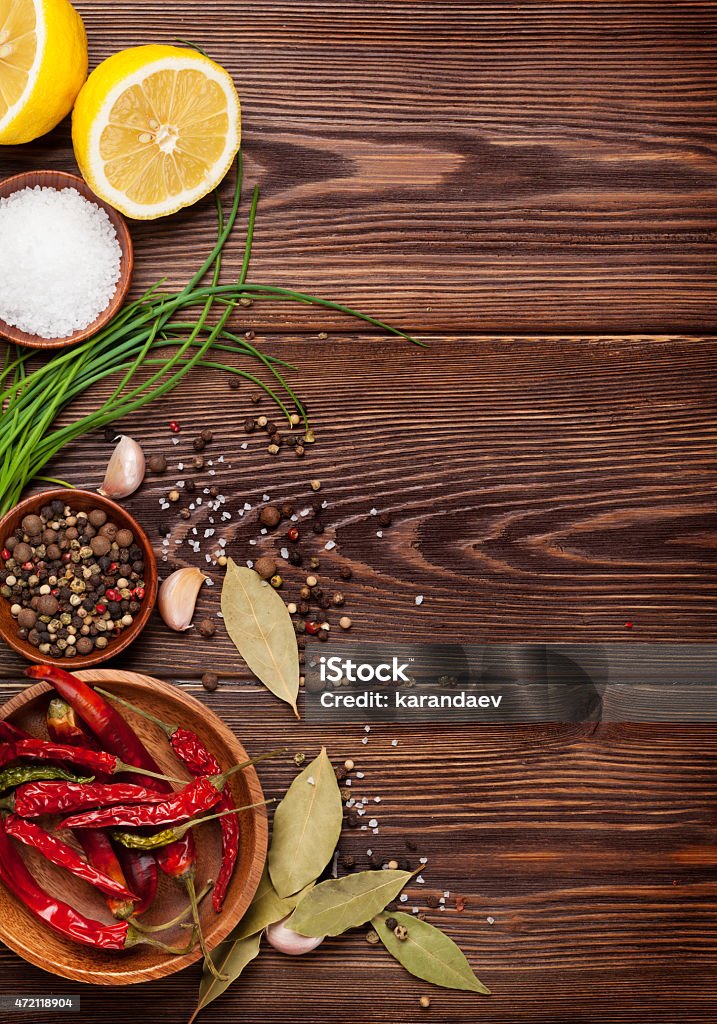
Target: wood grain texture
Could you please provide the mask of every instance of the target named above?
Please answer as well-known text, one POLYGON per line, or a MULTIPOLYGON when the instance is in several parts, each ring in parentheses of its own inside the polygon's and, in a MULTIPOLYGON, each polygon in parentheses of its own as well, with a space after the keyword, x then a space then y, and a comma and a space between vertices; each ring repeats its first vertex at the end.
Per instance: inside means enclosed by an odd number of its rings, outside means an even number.
MULTIPOLYGON (((301 548, 321 553, 320 577, 345 589, 355 639, 588 640, 711 640, 714 631, 713 378, 717 348, 714 341, 690 338, 437 338, 425 354, 379 338, 332 335, 324 344, 312 338, 258 338, 264 350, 292 359, 301 369, 290 376, 312 412, 319 441, 301 461, 287 450, 274 460, 266 451, 266 436, 242 432, 244 416, 270 408, 250 402, 251 386, 232 392, 224 379, 202 375, 122 426, 142 439, 148 453, 166 452, 173 466, 164 477, 151 477, 126 505, 147 526, 160 553, 159 518, 171 523, 172 562, 203 564, 207 512, 188 521, 159 509, 159 498, 186 474, 175 467, 190 460, 194 435, 208 425, 217 437, 204 453, 216 475, 193 474, 198 485, 218 485, 234 518, 218 528, 237 561, 282 547, 284 531, 262 538, 255 518, 264 494, 306 508, 314 495, 307 481, 320 478, 326 533, 301 548), (394 522, 379 539, 371 508, 393 510, 394 522), (195 525, 203 542, 200 555, 177 544, 195 525), (167 428, 172 417, 183 424, 178 446, 167 428), (336 569, 350 564, 355 578, 339 584, 336 569), (328 554, 320 546, 334 536, 339 547, 328 554)), ((368 847, 387 856, 428 856, 424 885, 410 889, 410 905, 425 907, 426 893, 467 895, 467 909, 428 912, 456 938, 495 995, 479 1003, 464 995, 431 990, 435 1020, 511 1022, 712 1021, 716 1010, 711 979, 717 964, 714 774, 717 744, 710 726, 374 727, 365 747, 362 728, 292 724, 292 714, 253 683, 220 629, 213 639, 169 634, 156 618, 122 664, 178 680, 218 712, 251 749, 285 743, 310 755, 324 742, 337 763, 350 755, 365 774, 364 795, 378 796, 379 836, 345 830, 341 846, 365 866, 368 847), (223 674, 219 691, 206 695, 197 678, 207 668, 223 674), (408 854, 404 837, 413 837, 420 849, 408 854)), ((419 995, 428 990, 356 935, 325 943, 310 961, 294 962, 265 951, 238 986, 204 1015, 209 1024, 232 1015, 270 1024, 288 1019, 346 1021, 369 1024, 417 1017, 419 995)), ((110 1010, 103 995, 84 989, 81 1021, 124 1020, 137 1010, 182 1021, 189 1015, 199 976, 189 970, 172 981, 142 986, 140 999, 119 992, 110 1010)), ((67 451, 52 470, 91 487, 99 483, 111 445, 95 434, 67 451)), ((47 978, 4 954, 0 960, 9 987, 46 991, 47 978)), ((272 763, 259 772, 267 795, 284 790, 291 769, 272 763)), ((20 663, 3 650, 1 698, 17 692, 20 663)), ((220 575, 210 570, 216 585, 203 592, 197 617, 217 612, 220 575)), ((300 573, 282 566, 287 599, 295 595, 300 573)))
MULTIPOLYGON (((714 259, 715 255, 714 72, 717 5, 710 2, 367 2, 194 0, 177 3, 77 0, 89 29, 92 64, 120 47, 182 36, 205 47, 234 73, 243 101, 247 181, 263 188, 251 280, 298 286, 393 319, 432 342, 424 354, 337 318, 304 308, 259 303, 237 314, 236 327, 256 330, 261 347, 298 364, 290 379, 307 403, 319 442, 301 461, 286 451, 272 461, 264 437, 243 435, 242 420, 269 407, 201 372, 162 402, 122 423, 148 450, 171 455, 172 470, 150 479, 127 504, 159 544, 159 520, 171 524, 170 563, 206 564, 185 545, 187 535, 210 526, 204 513, 187 522, 158 508, 203 426, 218 434, 205 456, 226 459, 196 481, 226 493, 232 518, 220 530, 237 561, 281 548, 281 537, 258 535, 255 517, 263 495, 308 507, 311 477, 322 479, 324 536, 301 544, 322 557, 319 574, 332 590, 341 564, 352 566, 353 580, 341 583, 356 640, 711 641, 715 630, 714 259), (371 508, 394 512, 381 538, 371 508), (176 448, 167 429, 172 417, 184 425, 176 448)), ((419 1020, 418 996, 431 992, 430 1019, 441 1024, 713 1023, 717 961, 714 780, 717 742, 709 726, 374 727, 365 746, 361 726, 324 728, 300 722, 251 681, 225 637, 171 636, 156 618, 121 665, 173 679, 217 711, 250 747, 283 744, 312 755, 325 742, 336 763, 350 755, 365 774, 365 795, 378 797, 379 835, 346 830, 341 846, 364 867, 369 846, 386 856, 426 856, 425 886, 412 886, 410 907, 448 890, 447 910, 427 912, 458 941, 494 995, 487 1000, 423 986, 355 933, 298 962, 265 950, 240 983, 200 1019, 378 1024, 419 1020), (203 693, 198 674, 208 667, 223 677, 217 693, 203 693), (456 892, 469 900, 461 914, 454 907, 456 892)), ((180 284, 210 247, 215 217, 208 202, 163 223, 132 226, 138 261, 136 291, 165 275, 180 284)), ((79 1024, 162 1018, 182 1022, 195 1006, 197 968, 127 993, 84 989, 79 1024)), ((74 170, 67 126, 35 145, 0 152, 0 173, 46 167, 74 170)), ((49 471, 90 487, 98 486, 111 446, 94 435, 68 449, 49 471)), ((2 950, 3 991, 45 993, 63 986, 2 950)), ((18 692, 20 661, 0 652, 0 700, 18 692)), ((267 793, 284 790, 293 772, 273 761, 259 772, 267 793)), ((197 616, 217 612, 220 576, 210 569, 216 585, 203 591, 197 616)), ((295 595, 301 574, 284 568, 286 599, 295 595)), ((225 271, 237 272, 240 238, 231 245, 225 271)))
MULTIPOLYGON (((124 45, 189 38, 224 63, 234 76, 242 98, 248 181, 263 188, 251 279, 298 287, 350 303, 419 331, 562 332, 703 332, 712 328, 715 297, 714 51, 717 21, 714 3, 597 2, 593 3, 371 2, 187 0, 169 6, 159 0, 119 0, 110 11, 102 0, 77 0, 89 31, 91 66, 124 45)), ((147 283, 169 274, 173 282, 184 281, 197 262, 197 246, 209 247, 215 217, 209 201, 167 222, 133 227, 147 283)), ((75 170, 66 124, 40 142, 0 154, 3 172, 47 167, 75 170)), ((345 326, 344 321, 274 303, 262 308, 261 325, 275 329, 345 326)), ((240 248, 237 242, 226 268, 238 270, 240 248)))

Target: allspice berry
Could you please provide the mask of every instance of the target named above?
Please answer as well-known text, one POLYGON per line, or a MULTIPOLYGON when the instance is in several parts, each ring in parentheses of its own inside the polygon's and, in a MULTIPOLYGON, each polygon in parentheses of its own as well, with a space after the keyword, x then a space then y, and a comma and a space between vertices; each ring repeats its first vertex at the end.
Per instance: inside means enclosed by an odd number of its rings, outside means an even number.
POLYGON ((281 522, 281 512, 276 506, 268 505, 260 510, 259 519, 262 526, 272 529, 276 527, 281 522))
POLYGON ((212 692, 216 690, 218 686, 218 678, 216 674, 212 672, 207 672, 202 675, 201 679, 202 685, 207 691, 212 692))
POLYGON ((203 618, 198 625, 198 632, 203 637, 213 637, 216 633, 216 626, 213 620, 208 618, 203 618))
POLYGON ((148 461, 148 466, 151 472, 156 473, 164 473, 167 469, 167 465, 168 465, 166 457, 162 454, 151 455, 148 461))
POLYGON ((254 564, 254 569, 262 579, 268 580, 275 575, 277 566, 275 560, 269 556, 261 556, 254 564))

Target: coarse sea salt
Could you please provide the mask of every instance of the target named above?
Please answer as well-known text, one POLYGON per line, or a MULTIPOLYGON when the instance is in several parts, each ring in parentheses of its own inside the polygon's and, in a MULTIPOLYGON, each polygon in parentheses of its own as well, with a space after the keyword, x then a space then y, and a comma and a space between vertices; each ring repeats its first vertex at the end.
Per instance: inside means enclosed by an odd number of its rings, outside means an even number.
POLYGON ((120 277, 121 251, 115 229, 104 209, 84 198, 75 188, 58 189, 37 186, 19 190, 0 201, 0 315, 8 324, 26 332, 44 338, 64 338, 89 326, 106 309, 113 297, 120 277))

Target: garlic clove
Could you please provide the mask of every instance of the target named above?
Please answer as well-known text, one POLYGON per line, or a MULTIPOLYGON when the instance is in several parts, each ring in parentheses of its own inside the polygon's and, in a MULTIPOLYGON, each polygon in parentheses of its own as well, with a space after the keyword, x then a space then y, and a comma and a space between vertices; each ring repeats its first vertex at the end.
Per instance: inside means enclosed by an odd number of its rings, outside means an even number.
POLYGON ((265 930, 265 936, 270 945, 278 951, 288 955, 301 955, 311 952, 323 942, 325 937, 306 937, 288 928, 285 923, 289 919, 288 917, 276 923, 269 925, 265 930))
POLYGON ((166 625, 176 631, 185 631, 190 627, 199 591, 207 577, 197 567, 185 567, 174 572, 163 582, 159 590, 158 601, 159 612, 166 625))
POLYGON ((107 466, 104 480, 97 492, 103 496, 114 499, 127 497, 136 491, 144 479, 145 473, 145 457, 142 449, 138 443, 129 436, 121 435, 118 443, 114 450, 107 466))

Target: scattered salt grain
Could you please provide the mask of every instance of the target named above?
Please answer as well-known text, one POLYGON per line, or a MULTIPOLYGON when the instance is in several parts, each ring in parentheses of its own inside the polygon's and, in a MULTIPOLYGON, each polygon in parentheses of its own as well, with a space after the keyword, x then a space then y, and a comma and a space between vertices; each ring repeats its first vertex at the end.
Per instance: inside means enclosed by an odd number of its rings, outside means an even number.
POLYGON ((428 858, 426 857, 423 857, 419 858, 419 863, 424 864, 425 864, 428 862, 428 858))
POLYGON ((18 190, 0 201, 0 236, 3 241, 0 251, 0 315, 7 323, 33 335, 45 338, 63 338, 90 325, 107 307, 113 298, 120 276, 121 250, 114 227, 105 211, 73 188, 59 189, 36 186, 18 190))
POLYGON ((307 780, 308 784, 313 786, 315 785, 315 781, 313 776, 310 776, 307 780))
POLYGON ((369 821, 369 827, 373 828, 377 827, 378 823, 377 819, 372 817, 369 821))
POLYGON ((398 741, 399 740, 395 739, 391 741, 391 745, 394 747, 397 747, 398 745, 398 741))
POLYGON ((404 903, 408 901, 408 895, 404 893, 402 893, 399 898, 400 902, 404 903))
POLYGON ((382 538, 383 536, 383 532, 382 530, 378 530, 377 532, 376 530, 376 535, 378 538, 382 538))
POLYGON ((422 595, 417 595, 415 598, 415 602, 416 606, 420 606, 423 602, 424 600, 424 596, 422 595))
POLYGON ((325 550, 329 550, 327 551, 333 550, 336 546, 336 542, 333 540, 329 540, 325 545, 325 550))
POLYGON ((488 924, 492 925, 496 922, 495 921, 494 917, 490 916, 489 915, 486 919, 488 924))
POLYGON ((362 744, 364 745, 368 744, 368 737, 366 736, 364 736, 361 741, 362 744))

